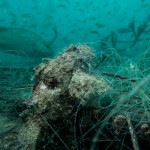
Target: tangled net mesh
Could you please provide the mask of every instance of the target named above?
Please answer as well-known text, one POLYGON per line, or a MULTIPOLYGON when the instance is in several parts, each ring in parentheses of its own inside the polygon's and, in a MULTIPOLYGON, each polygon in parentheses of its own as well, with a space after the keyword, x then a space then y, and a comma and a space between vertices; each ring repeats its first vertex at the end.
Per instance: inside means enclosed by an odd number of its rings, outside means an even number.
MULTIPOLYGON (((150 44, 147 48, 144 53, 136 58, 132 59, 122 56, 118 53, 116 49, 112 48, 108 45, 106 49, 102 49, 97 56, 98 56, 97 61, 93 63, 93 67, 92 71, 95 76, 101 77, 109 83, 110 90, 105 93, 99 97, 96 98, 96 105, 94 101, 87 101, 84 105, 78 104, 74 106, 76 109, 70 116, 67 122, 57 123, 56 122, 57 126, 53 123, 47 122, 50 128, 45 131, 51 133, 46 138, 47 140, 43 142, 39 142, 45 149, 52 143, 63 145, 64 149, 89 149, 93 150, 97 148, 110 149, 137 149, 141 148, 140 145, 140 139, 146 141, 150 141, 150 90, 149 91, 150 83, 150 70, 149 66, 150 62, 150 44), (73 127, 71 133, 74 135, 70 137, 64 135, 67 127, 68 127, 68 122, 72 122, 73 127), (67 138, 71 138, 65 142, 67 138), (74 144, 74 147, 69 146, 74 144), (130 138, 130 142, 127 140, 130 138)), ((1 81, 2 89, 0 89, 1 95, 0 110, 5 113, 11 112, 19 108, 15 109, 19 102, 23 108, 22 102, 27 99, 30 94, 31 90, 31 82, 30 78, 32 74, 31 68, 16 68, 16 66, 13 68, 0 68, 1 73, 1 81)), ((45 118, 44 117, 41 113, 41 117, 45 118)))
MULTIPOLYGON (((100 111, 104 111, 102 117, 96 117, 96 123, 91 125, 92 127, 84 134, 86 134, 95 128, 95 132, 92 140, 91 149, 99 148, 102 147, 106 149, 113 149, 111 148, 120 149, 139 149, 141 143, 137 137, 149 141, 150 139, 150 125, 148 120, 150 119, 150 94, 149 90, 150 84, 150 70, 149 66, 150 62, 150 47, 149 44, 144 53, 137 57, 133 59, 122 56, 118 53, 116 49, 110 48, 102 50, 101 54, 101 60, 102 60, 97 68, 96 74, 101 76, 110 83, 111 90, 106 93, 101 97, 99 98, 100 110, 94 115, 99 116, 100 111), (127 138, 131 138, 132 143, 128 144, 127 138), (105 147, 96 143, 101 143, 101 144, 105 143, 105 147), (104 60, 102 57, 106 56, 104 60), (115 147, 112 145, 116 145, 115 147)), ((82 138, 85 136, 81 136, 82 138)))
POLYGON ((0 66, 0 113, 6 115, 6 114, 9 115, 14 111, 18 110, 14 108, 17 106, 18 107, 24 100, 28 98, 31 93, 31 89, 32 83, 31 78, 33 73, 32 68, 27 67, 23 67, 13 66, 12 67, 0 66))

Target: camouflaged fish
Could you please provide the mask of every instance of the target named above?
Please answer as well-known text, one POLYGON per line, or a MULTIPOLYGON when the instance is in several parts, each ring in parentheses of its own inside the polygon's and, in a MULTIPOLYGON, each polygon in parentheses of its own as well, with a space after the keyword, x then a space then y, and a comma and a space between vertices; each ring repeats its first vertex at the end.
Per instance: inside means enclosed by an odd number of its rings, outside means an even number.
POLYGON ((26 56, 34 58, 38 58, 49 57, 52 55, 52 51, 50 50, 49 46, 43 38, 39 35, 33 32, 26 29, 18 28, 10 28, 0 27, 0 50, 1 52, 14 54, 26 56))

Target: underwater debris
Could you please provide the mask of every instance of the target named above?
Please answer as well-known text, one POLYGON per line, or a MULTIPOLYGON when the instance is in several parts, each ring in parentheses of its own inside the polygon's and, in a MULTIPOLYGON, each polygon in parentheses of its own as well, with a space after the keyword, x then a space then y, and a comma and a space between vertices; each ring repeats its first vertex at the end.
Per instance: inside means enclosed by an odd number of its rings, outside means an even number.
POLYGON ((134 79, 131 79, 127 77, 118 75, 116 74, 112 74, 105 72, 100 73, 103 75, 109 76, 114 78, 118 78, 122 80, 128 80, 132 82, 136 82, 138 80, 134 79))
MULTIPOLYGON (((50 60, 47 60, 35 68, 35 83, 33 87, 33 91, 30 100, 30 106, 26 112, 22 112, 23 123, 18 132, 17 131, 18 135, 15 135, 18 140, 17 143, 23 147, 21 148, 30 149, 32 146, 32 149, 36 149, 40 146, 38 141, 42 139, 41 135, 46 128, 50 128, 53 131, 54 130, 51 124, 55 122, 59 122, 60 120, 64 122, 68 119, 77 108, 75 106, 83 103, 83 101, 91 101, 91 103, 95 103, 92 99, 96 96, 106 92, 109 88, 108 84, 104 80, 99 78, 99 79, 89 75, 90 71, 89 67, 92 60, 93 60, 93 56, 91 48, 90 48, 85 45, 78 45, 76 46, 71 46, 63 51, 64 52, 54 59, 50 60)), ((68 146, 65 146, 59 137, 59 136, 56 132, 51 132, 51 136, 55 135, 67 149, 68 146)), ((44 132, 45 136, 48 136, 47 132, 44 132)))
MULTIPOLYGON (((45 126, 45 124, 38 116, 39 112, 45 119, 46 116, 47 120, 52 121, 52 122, 60 120, 66 120, 69 116, 73 110, 74 105, 75 105, 81 101, 82 97, 83 94, 89 93, 90 96, 91 91, 96 93, 92 93, 93 97, 97 92, 98 95, 99 92, 94 90, 94 85, 98 88, 96 84, 95 81, 100 82, 101 82, 101 86, 104 85, 105 87, 101 88, 99 87, 99 91, 101 90, 102 93, 106 91, 107 87, 105 81, 102 81, 89 76, 84 73, 85 71, 89 72, 89 67, 88 69, 87 64, 93 59, 91 51, 91 49, 86 46, 82 45, 77 45, 79 46, 72 46, 67 49, 59 56, 57 58, 42 64, 37 67, 36 70, 35 78, 36 82, 33 89, 32 100, 33 106, 39 111, 35 111, 31 116, 38 118, 34 120, 40 120, 41 120, 40 123, 36 122, 36 129, 38 124, 41 124, 39 126, 38 128, 41 128, 41 126, 45 126), (84 92, 79 96, 77 96, 78 94, 76 88, 82 89, 86 88, 84 92), (76 72, 80 71, 80 74, 83 74, 83 76, 79 76, 76 72), (77 63, 77 61, 79 61, 81 60, 85 63, 77 63), (86 81, 84 77, 84 76, 87 76, 86 81), (95 84, 92 84, 92 82, 95 83, 95 84), (88 86, 88 82, 89 80, 89 84, 88 86), (73 84, 76 83, 78 84, 73 84)), ((39 136, 39 131, 42 129, 39 129, 38 132, 34 138, 35 141, 39 136)), ((33 117, 27 117, 27 123, 31 121, 33 117)), ((24 134, 24 138, 26 139, 30 139, 28 134, 24 134)), ((28 131, 29 126, 26 126, 26 130, 28 131)), ((33 139, 31 139, 30 142, 33 143, 33 139)), ((87 99, 86 95, 83 99, 87 99)), ((34 126, 33 129, 31 130, 34 130, 34 126)))
MULTIPOLYGON (((146 42, 150 40, 148 34, 149 36, 149 29, 150 15, 147 15, 146 19, 143 22, 143 23, 138 26, 136 26, 136 23, 134 19, 130 22, 129 21, 128 27, 120 28, 117 31, 117 33, 122 34, 132 34, 133 36, 133 40, 118 40, 118 36, 117 36, 116 32, 112 31, 107 35, 101 39, 100 44, 100 50, 103 51, 104 51, 111 48, 111 49, 114 48, 117 50, 118 54, 126 53, 127 56, 130 50, 135 47, 138 42, 146 42), (125 48, 120 45, 123 44, 125 45, 125 48), (146 35, 145 38, 143 38, 145 37, 141 35, 146 35)), ((138 52, 135 52, 134 48, 133 50, 135 54, 134 53, 134 58, 136 54, 137 55, 138 52)), ((101 59, 100 62, 98 63, 101 63, 101 59)), ((137 48, 136 46, 135 48, 137 48)), ((130 54, 131 56, 131 53, 130 54)))
MULTIPOLYGON (((22 119, 21 124, 14 129, 4 134, 8 138, 3 145, 3 142, 0 149, 4 149, 7 144, 7 149, 29 149, 69 149, 74 149, 81 148, 89 149, 89 145, 84 144, 87 143, 94 144, 94 147, 99 147, 104 139, 111 142, 114 141, 114 137, 117 137, 117 142, 121 143, 123 141, 125 146, 127 141, 124 137, 130 135, 132 140, 137 136, 137 141, 133 141, 129 146, 131 148, 138 140, 140 136, 149 141, 150 137, 149 130, 149 107, 145 105, 144 108, 142 103, 148 104, 149 95, 143 90, 147 88, 145 84, 149 81, 150 76, 138 84, 139 78, 131 81, 131 73, 134 77, 132 69, 128 78, 127 75, 127 70, 124 77, 124 74, 104 72, 101 69, 101 74, 108 78, 103 78, 100 74, 97 78, 92 67, 96 64, 93 63, 94 55, 92 49, 85 45, 72 45, 65 49, 60 55, 53 59, 44 59, 42 63, 35 68, 34 83, 31 96, 23 103, 27 105, 20 115, 22 119), (10 136, 14 136, 11 142, 10 136), (147 112, 143 111, 147 108, 147 112), (131 134, 133 130, 135 134, 131 134)), ((103 58, 103 63, 106 63, 107 60, 110 65, 110 60, 113 56, 105 58, 106 54, 103 58)), ((111 146, 117 148, 120 144, 116 146, 114 142, 111 146)), ((106 146, 111 145, 108 142, 106 146)), ((0 137, 0 140, 5 139, 0 137)))
POLYGON ((100 49, 102 50, 106 50, 109 46, 108 42, 109 43, 110 42, 112 48, 118 49, 117 48, 118 37, 117 34, 113 31, 110 32, 110 33, 101 39, 100 44, 100 49))
POLYGON ((143 33, 145 33, 148 27, 148 24, 150 20, 150 15, 148 15, 144 22, 136 28, 135 25, 135 23, 134 18, 129 24, 129 29, 131 29, 133 33, 134 37, 134 41, 133 42, 130 46, 129 48, 131 48, 136 44, 143 33))

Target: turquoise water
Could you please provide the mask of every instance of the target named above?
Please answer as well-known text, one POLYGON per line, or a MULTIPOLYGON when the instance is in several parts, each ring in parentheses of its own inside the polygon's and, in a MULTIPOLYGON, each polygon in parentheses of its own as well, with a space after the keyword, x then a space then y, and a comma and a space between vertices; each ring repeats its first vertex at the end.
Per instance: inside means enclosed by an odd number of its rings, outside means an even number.
MULTIPOLYGON (((10 0, 5 0, 0 2, 0 7, 1 11, 0 18, 0 26, 4 27, 25 28, 37 33, 40 34, 47 43, 51 41, 54 35, 53 29, 56 28, 58 33, 57 37, 55 41, 52 45, 53 49, 56 53, 71 43, 88 43, 92 42, 99 41, 104 37, 108 35, 111 31, 116 32, 119 40, 130 41, 134 38, 132 34, 118 34, 117 30, 121 28, 127 28, 129 23, 134 19, 137 27, 146 19, 149 14, 150 2, 147 0, 144 1, 140 0, 127 1, 111 0, 95 0, 97 1, 87 0, 89 1, 83 0, 82 1, 74 0, 73 1, 67 0, 62 1, 56 0, 43 0, 45 1, 38 0, 34 1, 30 0, 24 1, 26 0, 10 0)), ((132 53, 136 54, 141 51, 142 43, 137 49, 133 49, 132 53)), ((144 37, 147 38, 150 34, 145 34, 144 37)))
MULTIPOLYGON (((150 0, 0 0, 0 93, 0 150, 9 149, 18 150, 22 148, 27 149, 66 149, 75 150, 113 149, 120 150, 133 149, 134 145, 138 148, 146 150, 150 148, 149 142, 150 136, 149 132, 150 128, 149 124, 150 108, 149 102, 150 98, 149 88, 150 86, 149 80, 150 68, 150 0), (88 69, 87 74, 97 77, 102 77, 110 86, 110 93, 102 98, 96 97, 100 102, 103 108, 101 113, 95 106, 87 105, 82 105, 81 111, 77 103, 73 108, 74 114, 65 122, 58 120, 57 121, 47 120, 49 127, 42 129, 36 146, 32 143, 26 147, 18 143, 17 138, 24 140, 23 137, 18 137, 21 131, 20 127, 24 122, 24 118, 20 117, 21 113, 34 108, 30 104, 30 96, 35 89, 31 89, 36 82, 32 79, 34 75, 34 68, 42 62, 48 62, 43 58, 54 59, 61 54, 63 50, 71 45, 79 45, 90 46, 93 50, 94 60, 91 62, 87 61, 88 56, 82 56, 82 59, 77 57, 76 64, 83 69, 82 66, 88 69), (136 138, 134 144, 132 136, 128 128, 123 126, 124 120, 124 110, 129 113, 129 117, 125 115, 127 119, 126 126, 134 124, 136 138), (124 94, 129 100, 133 98, 133 101, 127 103, 123 98, 124 94), (102 139, 98 139, 99 134, 103 134, 102 139), (116 120, 118 113, 121 120, 116 120), (116 127, 116 124, 122 127, 121 129, 116 127), (142 131, 143 122, 145 123, 142 131), (129 146, 127 143, 130 138, 129 146), (102 131, 104 127, 104 136, 102 131), (50 135, 45 134, 43 133, 49 133, 50 135), (98 146, 102 144, 101 148, 98 146), (135 93, 139 90, 138 94, 135 93)), ((58 84, 56 79, 50 83, 58 84)), ((30 118, 26 117, 25 122, 30 118)), ((46 88, 43 84, 42 88, 46 88)), ((23 130, 23 133, 27 132, 23 130)))

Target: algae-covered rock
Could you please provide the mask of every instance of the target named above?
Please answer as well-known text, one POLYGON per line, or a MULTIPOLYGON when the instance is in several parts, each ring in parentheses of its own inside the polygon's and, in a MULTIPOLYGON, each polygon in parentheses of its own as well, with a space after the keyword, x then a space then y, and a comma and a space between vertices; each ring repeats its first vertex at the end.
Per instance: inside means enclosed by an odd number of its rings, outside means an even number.
MULTIPOLYGON (((78 45, 76 46, 71 46, 63 51, 60 55, 53 59, 46 59, 39 65, 35 68, 34 83, 31 96, 30 97, 26 104, 26 110, 19 115, 23 118, 22 119, 17 127, 16 124, 9 123, 11 127, 11 132, 6 125, 4 133, 1 133, 0 136, 5 134, 5 138, 0 138, 0 148, 5 149, 28 150, 32 149, 34 150, 49 149, 53 150, 58 149, 79 149, 84 146, 85 150, 89 148, 87 143, 102 144, 101 139, 107 139, 114 140, 114 136, 118 138, 122 137, 122 134, 128 137, 128 133, 126 128, 128 128, 132 138, 134 132, 132 127, 136 128, 135 132, 138 137, 145 137, 142 139, 149 141, 150 137, 150 127, 147 114, 142 112, 147 107, 139 106, 145 98, 147 99, 148 95, 142 91, 139 92, 143 94, 143 99, 137 94, 128 97, 127 100, 122 103, 121 95, 124 94, 128 95, 128 89, 122 90, 124 88, 124 84, 119 85, 118 83, 117 74, 114 78, 113 86, 109 85, 101 76, 97 77, 93 74, 94 70, 92 69, 94 56, 92 49, 84 45, 78 45), (121 87, 121 91, 117 90, 121 87), (133 114, 133 118, 129 117, 133 114), (99 138, 95 138, 98 134, 99 138), (99 132, 103 129, 102 133, 99 132), (134 103, 136 103, 136 107, 134 103)), ((123 83, 129 83, 133 81, 124 82, 123 83)), ((129 84, 125 85, 126 86, 131 87, 129 84)), ((113 75, 108 73, 109 76, 113 75)), ((125 140, 123 136, 123 141, 125 140)), ((120 79, 122 84, 121 77, 120 79)))
POLYGON ((69 85, 69 91, 70 95, 79 99, 87 99, 87 100, 91 99, 97 95, 100 95, 104 93, 109 89, 108 84, 104 80, 100 78, 96 78, 93 76, 91 76, 83 72, 79 71, 75 72, 73 76, 69 85))
POLYGON ((74 104, 75 105, 78 101, 79 103, 79 97, 72 97, 72 96, 69 92, 69 86, 71 81, 74 74, 77 70, 81 70, 83 72, 89 72, 90 68, 89 62, 93 59, 93 56, 92 51, 89 47, 85 46, 77 45, 79 46, 71 46, 67 49, 59 56, 58 57, 40 65, 36 68, 36 72, 35 77, 36 82, 33 90, 32 99, 33 105, 36 105, 41 112, 47 110, 51 110, 46 112, 50 114, 48 115, 52 120, 63 119, 68 116, 68 115, 71 111, 74 104))
POLYGON ((50 124, 55 124, 55 122, 67 122, 70 120, 67 120, 75 110, 75 106, 79 104, 82 99, 92 100, 94 96, 102 94, 108 90, 108 86, 106 82, 102 79, 93 77, 95 76, 90 76, 92 66, 91 63, 94 58, 92 51, 93 50, 85 45, 79 45, 75 46, 71 46, 63 51, 64 52, 54 59, 50 60, 47 60, 35 68, 35 75, 34 77, 35 81, 30 102, 30 107, 29 111, 23 115, 24 119, 24 124, 20 130, 19 136, 24 146, 26 142, 26 144, 31 146, 35 148, 38 140, 42 138, 41 133, 42 129, 49 125, 52 128, 50 124))
POLYGON ((39 136, 41 128, 39 125, 40 124, 36 122, 38 121, 34 121, 34 119, 28 119, 28 121, 24 124, 23 125, 20 130, 19 132, 18 141, 24 145, 24 148, 28 148, 28 149, 30 148, 35 149, 35 146, 37 141, 37 137, 39 136))

